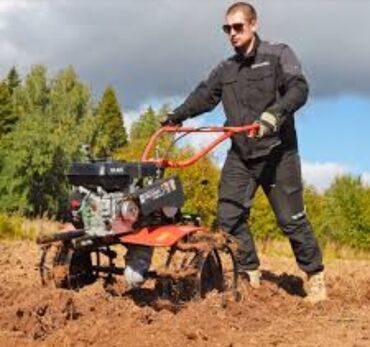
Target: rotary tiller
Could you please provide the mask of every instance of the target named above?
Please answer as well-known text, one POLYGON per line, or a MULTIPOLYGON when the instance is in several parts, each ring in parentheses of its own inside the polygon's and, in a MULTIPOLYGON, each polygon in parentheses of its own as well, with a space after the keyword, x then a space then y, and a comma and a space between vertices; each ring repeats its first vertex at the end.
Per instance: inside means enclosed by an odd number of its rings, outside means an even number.
POLYGON ((202 226, 199 216, 182 213, 181 208, 184 202, 184 196, 180 180, 177 176, 164 177, 165 168, 184 168, 193 164, 223 141, 238 133, 243 133, 249 137, 258 129, 254 124, 240 127, 206 127, 198 128, 166 126, 160 129, 152 136, 139 162, 109 161, 92 161, 84 163, 73 163, 68 178, 74 190, 74 196, 70 202, 71 223, 67 224, 63 230, 53 234, 41 235, 36 239, 41 248, 40 271, 42 283, 46 285, 51 284, 59 288, 77 289, 95 281, 99 277, 113 278, 118 275, 130 275, 127 267, 133 257, 140 266, 141 257, 150 263, 151 251, 158 247, 164 248, 166 257, 163 266, 153 270, 146 266, 141 266, 141 272, 135 274, 143 277, 138 282, 151 278, 155 280, 156 286, 162 296, 195 297, 204 297, 206 293, 214 289, 225 294, 229 293, 237 298, 237 273, 232 242, 227 234, 220 231, 212 232, 202 226), (184 136, 190 133, 220 133, 220 135, 192 157, 183 161, 175 161, 164 158, 150 159, 149 155, 155 146, 158 139, 163 133, 178 133, 184 136), (125 266, 116 265, 117 245, 126 247, 125 266))

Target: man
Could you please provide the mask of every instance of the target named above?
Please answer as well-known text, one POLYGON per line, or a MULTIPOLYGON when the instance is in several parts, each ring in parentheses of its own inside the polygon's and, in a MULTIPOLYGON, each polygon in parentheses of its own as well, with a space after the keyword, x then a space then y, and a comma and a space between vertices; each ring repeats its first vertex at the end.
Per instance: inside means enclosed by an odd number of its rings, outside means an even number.
POLYGON ((226 13, 226 23, 223 27, 236 54, 219 64, 205 81, 201 82, 185 101, 169 115, 162 125, 171 125, 180 124, 185 120, 211 110, 222 101, 229 126, 238 126, 257 122, 260 126, 257 136, 249 139, 245 134, 234 135, 222 172, 219 191, 218 212, 218 226, 239 240, 239 249, 237 254, 238 270, 249 277, 250 285, 257 289, 260 285, 259 261, 255 248, 252 236, 246 223, 257 187, 262 186, 276 217, 278 224, 290 241, 298 265, 307 275, 307 301, 314 303, 325 300, 326 293, 321 252, 305 213, 302 195, 303 191, 294 120, 294 114, 306 101, 308 93, 308 85, 301 71, 300 64, 291 49, 286 44, 277 44, 261 41, 257 33, 257 15, 253 6, 243 2, 238 2, 229 7, 226 13))

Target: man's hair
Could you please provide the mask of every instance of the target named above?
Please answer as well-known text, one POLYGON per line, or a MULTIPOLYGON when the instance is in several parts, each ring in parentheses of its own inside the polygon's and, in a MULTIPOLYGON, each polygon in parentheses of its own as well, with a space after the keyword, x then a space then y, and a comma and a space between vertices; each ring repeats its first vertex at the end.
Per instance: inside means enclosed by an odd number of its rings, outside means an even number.
POLYGON ((232 14, 236 12, 242 12, 248 21, 257 20, 257 13, 255 9, 251 4, 244 2, 236 2, 229 7, 226 12, 226 16, 232 14))

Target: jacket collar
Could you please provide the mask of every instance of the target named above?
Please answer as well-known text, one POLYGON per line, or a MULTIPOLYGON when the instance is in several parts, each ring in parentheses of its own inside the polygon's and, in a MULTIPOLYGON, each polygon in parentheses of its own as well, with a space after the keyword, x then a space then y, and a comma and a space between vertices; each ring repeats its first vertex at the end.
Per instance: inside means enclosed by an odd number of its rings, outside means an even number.
POLYGON ((240 62, 250 61, 254 59, 257 53, 257 50, 260 44, 261 44, 261 40, 258 34, 255 34, 255 39, 254 44, 252 50, 248 53, 247 54, 243 51, 241 51, 237 49, 235 49, 236 55, 237 60, 240 62))

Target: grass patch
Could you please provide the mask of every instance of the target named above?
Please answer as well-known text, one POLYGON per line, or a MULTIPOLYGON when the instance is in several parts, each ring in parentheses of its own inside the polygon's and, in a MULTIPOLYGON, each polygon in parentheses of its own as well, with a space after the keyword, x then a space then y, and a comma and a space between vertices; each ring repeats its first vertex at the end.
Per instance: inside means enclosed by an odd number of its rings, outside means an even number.
POLYGON ((0 239, 5 240, 35 240, 39 233, 47 233, 54 232, 59 229, 61 224, 55 221, 44 218, 31 219, 27 219, 19 215, 12 215, 4 214, 0 213, 0 239))
MULTIPOLYGON (((324 257, 324 261, 335 259, 360 260, 370 260, 370 251, 358 249, 332 241, 328 242, 321 246, 323 253, 324 257)), ((290 244, 287 238, 283 240, 269 240, 263 241, 257 240, 256 243, 257 251, 258 251, 265 255, 275 257, 294 257, 290 244)))

